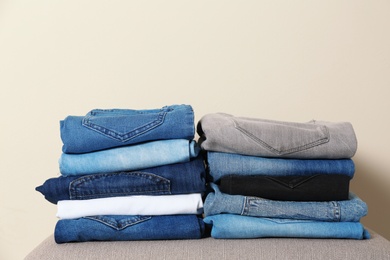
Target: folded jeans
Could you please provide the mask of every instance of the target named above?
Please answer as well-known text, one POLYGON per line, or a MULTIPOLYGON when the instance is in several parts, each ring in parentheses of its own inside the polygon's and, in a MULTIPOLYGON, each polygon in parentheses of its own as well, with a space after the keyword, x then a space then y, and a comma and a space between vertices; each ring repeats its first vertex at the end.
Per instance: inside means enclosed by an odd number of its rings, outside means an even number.
POLYGON ((348 200, 337 201, 319 202, 280 201, 248 196, 226 194, 221 192, 215 183, 211 183, 210 185, 214 192, 210 192, 207 196, 204 202, 204 215, 208 216, 227 213, 228 214, 235 214, 249 216, 271 218, 282 218, 304 220, 324 221, 335 222, 357 222, 363 217, 367 215, 368 209, 367 204, 363 201, 355 194, 350 192, 348 200))
POLYGON ((57 217, 61 219, 73 219, 87 216, 104 215, 165 215, 188 214, 203 214, 203 203, 201 193, 194 193, 192 194, 170 195, 149 196, 147 195, 134 196, 114 197, 85 200, 68 200, 58 201, 57 206, 57 217))
POLYGON ((60 200, 82 200, 109 197, 136 195, 170 195, 194 193, 201 193, 205 191, 205 170, 203 157, 199 155, 198 157, 192 159, 188 162, 172 164, 131 171, 69 176, 62 176, 49 179, 35 189, 42 193, 49 202, 56 204, 60 200))
POLYGON ((360 222, 323 222, 319 221, 266 218, 225 214, 220 214, 218 215, 209 216, 204 219, 204 221, 207 225, 211 225, 211 236, 214 238, 221 238, 225 239, 229 238, 234 239, 242 239, 270 237, 283 237, 306 238, 327 238, 350 239, 362 240, 363 239, 370 239, 370 234, 369 233, 360 222))
POLYGON ((273 176, 251 175, 247 176, 237 175, 230 175, 222 177, 219 182, 219 185, 221 192, 233 195, 239 195, 260 197, 266 199, 286 201, 320 201, 347 200, 349 195, 349 188, 350 180, 349 176, 340 174, 315 174, 317 175, 303 176, 273 176))
POLYGON ((194 115, 193 108, 189 105, 173 105, 163 107, 160 109, 146 109, 142 110, 126 109, 93 109, 84 116, 69 116, 60 121, 60 133, 63 144, 62 151, 65 153, 84 153, 113 148, 141 143, 149 141, 172 139, 183 139, 192 140, 195 134, 194 115))
POLYGON ((56 243, 99 241, 119 241, 142 240, 194 239, 200 239, 204 234, 204 223, 201 218, 196 215, 183 215, 161 216, 132 216, 128 215, 120 216, 114 216, 104 215, 102 216, 93 216, 76 219, 69 219, 59 220, 56 225, 54 235, 56 243))
POLYGON ((209 170, 211 181, 216 182, 224 176, 233 174, 238 175, 253 175, 276 176, 292 176, 296 175, 301 176, 309 176, 319 174, 340 174, 347 175, 351 179, 353 178, 355 171, 355 166, 352 159, 299 159, 277 158, 270 158, 218 152, 213 152, 207 151, 207 166, 209 170))
POLYGON ((288 122, 262 119, 241 117, 236 117, 232 115, 221 113, 215 113, 203 116, 197 124, 197 132, 200 136, 199 143, 202 149, 209 151, 223 152, 266 157, 292 158, 303 159, 336 159, 349 158, 353 157, 357 149, 357 142, 354 130, 350 122, 335 122, 313 121, 305 123, 288 122))
POLYGON ((95 152, 80 154, 70 154, 62 153, 59 162, 60 171, 63 176, 76 175, 81 175, 124 171, 130 171, 176 163, 187 162, 191 159, 198 156, 200 149, 194 140, 190 141, 183 139, 172 139, 168 140, 153 141, 136 145, 120 147, 95 152))

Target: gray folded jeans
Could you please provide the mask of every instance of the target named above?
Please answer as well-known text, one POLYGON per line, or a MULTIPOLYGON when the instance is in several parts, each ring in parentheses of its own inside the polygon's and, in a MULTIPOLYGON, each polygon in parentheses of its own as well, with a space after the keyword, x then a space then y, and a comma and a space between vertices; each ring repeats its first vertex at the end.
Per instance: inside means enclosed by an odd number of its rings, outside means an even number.
POLYGON ((336 122, 312 121, 305 123, 287 122, 271 120, 241 117, 236 117, 228 114, 220 113, 214 113, 203 116, 198 123, 197 127, 197 131, 200 137, 198 141, 202 149, 210 151, 233 153, 256 156, 269 157, 309 159, 334 159, 349 158, 353 157, 357 149, 357 140, 351 123, 347 122, 336 122))

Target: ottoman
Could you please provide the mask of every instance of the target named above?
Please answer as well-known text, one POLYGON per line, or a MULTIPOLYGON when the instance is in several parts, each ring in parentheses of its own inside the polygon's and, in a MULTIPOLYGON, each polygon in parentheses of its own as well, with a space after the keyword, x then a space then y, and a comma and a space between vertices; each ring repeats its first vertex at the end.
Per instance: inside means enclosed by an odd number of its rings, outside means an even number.
POLYGON ((155 259, 179 260, 190 259, 279 259, 284 259, 288 260, 297 259, 305 260, 306 259, 338 259, 342 260, 349 259, 354 260, 365 259, 386 260, 390 259, 390 242, 370 229, 371 239, 365 240, 333 239, 316 239, 282 238, 238 239, 215 239, 210 237, 197 240, 174 240, 110 242, 91 242, 56 244, 52 235, 46 239, 31 252, 26 256, 25 260, 64 259, 113 259, 117 260, 122 259, 134 259, 138 260, 155 259))

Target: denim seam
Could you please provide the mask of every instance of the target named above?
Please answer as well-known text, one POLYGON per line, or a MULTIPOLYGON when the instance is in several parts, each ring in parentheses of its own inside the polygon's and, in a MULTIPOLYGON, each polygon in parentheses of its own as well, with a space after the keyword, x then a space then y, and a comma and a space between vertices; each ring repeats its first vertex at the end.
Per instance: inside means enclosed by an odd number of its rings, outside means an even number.
POLYGON ((170 195, 171 193, 170 189, 168 188, 166 189, 159 189, 151 190, 153 189, 147 190, 145 189, 140 191, 130 190, 126 190, 122 192, 114 192, 110 191, 97 193, 85 194, 80 194, 76 192, 70 192, 70 198, 71 200, 84 199, 96 198, 107 197, 120 196, 141 195, 145 195, 159 193, 158 195, 164 195, 162 194, 170 195))
POLYGON ((250 202, 251 199, 246 196, 244 196, 243 201, 243 205, 240 215, 248 215, 249 210, 249 206, 250 202))
POLYGON ((71 186, 77 187, 84 184, 84 183, 93 181, 97 179, 104 178, 106 178, 122 176, 128 177, 133 176, 141 177, 149 179, 153 181, 160 181, 168 183, 170 182, 169 179, 156 175, 156 174, 144 172, 135 171, 133 172, 127 172, 113 173, 95 174, 83 176, 71 181, 71 186), (76 185, 75 182, 79 182, 76 185))
POLYGON ((336 201, 333 201, 331 202, 333 206, 333 217, 334 221, 340 222, 341 216, 340 204, 336 201))
POLYGON ((92 110, 87 114, 96 115, 100 113, 114 113, 115 115, 119 114, 124 115, 129 115, 129 114, 125 112, 130 111, 137 113, 138 114, 144 114, 157 113, 157 111, 163 111, 170 112, 174 110, 175 109, 169 106, 163 106, 162 108, 158 109, 159 108, 153 109, 142 110, 128 109, 94 109, 92 110), (119 112, 124 112, 122 113, 117 113, 119 112))
MULTIPOLYGON (((190 107, 189 112, 188 110, 187 115, 189 115, 189 119, 188 121, 192 126, 192 131, 191 135, 195 135, 195 126, 194 122, 195 118, 194 112, 192 107, 190 107)), ((186 116, 185 118, 187 118, 186 116)))
POLYGON ((83 199, 89 199, 107 197, 122 196, 141 195, 149 195, 157 193, 159 193, 155 195, 169 195, 172 193, 165 189, 160 189, 162 190, 146 190, 137 192, 135 191, 125 191, 120 193, 110 192, 89 194, 87 196, 86 194, 80 195, 81 194, 76 195, 72 195, 70 199, 72 200, 83 199))
POLYGON ((126 133, 119 133, 116 131, 100 125, 91 122, 90 120, 93 116, 91 115, 85 116, 82 121, 82 125, 92 130, 111 138, 117 140, 117 141, 126 142, 151 130, 157 127, 163 123, 166 115, 168 113, 165 111, 161 111, 163 112, 158 113, 157 119, 153 121, 138 127, 126 133))
POLYGON ((292 189, 293 189, 300 186, 301 184, 305 183, 318 176, 320 176, 320 174, 314 174, 316 175, 304 176, 299 176, 302 180, 294 184, 295 183, 287 182, 283 181, 274 177, 267 176, 264 178, 266 178, 284 186, 288 187, 292 189))
POLYGON ((147 192, 154 192, 152 193, 160 192, 164 192, 171 193, 170 180, 154 174, 153 173, 139 172, 131 172, 125 173, 111 173, 90 175, 84 176, 76 179, 70 182, 69 187, 69 194, 71 199, 79 198, 83 198, 96 196, 115 195, 126 195, 130 193, 133 194, 141 194, 147 192), (122 188, 118 190, 123 190, 123 192, 114 192, 112 188, 107 191, 96 193, 94 189, 93 192, 89 194, 85 194, 86 191, 80 191, 80 186, 82 186, 86 183, 90 183, 96 180, 103 178, 118 177, 116 176, 132 177, 134 176, 150 180, 154 182, 153 187, 149 187, 147 190, 144 185, 141 190, 140 187, 135 187, 131 189, 124 189, 122 188), (161 183, 155 183, 159 181, 161 183))
POLYGON ((132 189, 118 189, 124 191, 116 192, 115 189, 107 189, 107 191, 97 192, 94 191, 88 194, 85 193, 88 191, 79 192, 81 191, 75 191, 73 190, 71 191, 72 197, 80 197, 97 195, 104 194, 124 194, 131 193, 140 194, 144 192, 164 192, 171 193, 168 185, 165 185, 168 187, 162 188, 150 188, 148 189, 143 187, 142 189, 138 190, 136 188, 132 189))
POLYGON ((110 221, 111 220, 107 217, 101 216, 87 216, 82 218, 93 220, 96 221, 113 228, 116 230, 122 230, 128 227, 151 219, 153 217, 149 216, 142 216, 132 217, 131 219, 120 221, 110 221), (124 225, 121 225, 121 223, 124 223, 124 225), (119 227, 118 225, 119 223, 119 227))
POLYGON ((322 144, 329 142, 330 138, 328 129, 325 125, 319 126, 322 131, 325 135, 326 137, 320 139, 300 146, 281 151, 278 150, 274 148, 270 145, 264 141, 255 136, 243 128, 239 126, 237 122, 232 118, 231 119, 233 122, 235 128, 247 136, 258 144, 267 149, 273 153, 279 155, 288 154, 298 152, 309 149, 322 144))

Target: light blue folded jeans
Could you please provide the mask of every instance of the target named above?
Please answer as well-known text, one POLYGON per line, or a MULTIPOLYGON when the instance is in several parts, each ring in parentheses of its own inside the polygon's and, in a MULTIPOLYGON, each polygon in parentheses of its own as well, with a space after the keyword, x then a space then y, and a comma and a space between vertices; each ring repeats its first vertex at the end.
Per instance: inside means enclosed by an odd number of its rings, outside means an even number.
POLYGON ((272 218, 280 218, 306 220, 336 222, 358 222, 362 217, 366 216, 368 211, 367 204, 354 194, 350 193, 350 200, 335 201, 315 202, 280 201, 266 199, 239 195, 232 195, 221 193, 217 185, 211 182, 211 186, 214 191, 209 193, 206 198, 204 204, 204 215, 208 216, 228 213, 249 216, 272 218))
POLYGON ((316 238, 328 238, 351 239, 367 239, 371 237, 369 233, 360 222, 325 222, 305 220, 277 219, 235 215, 231 214, 219 214, 204 218, 204 222, 209 225, 211 225, 211 235, 213 238, 234 239, 241 239, 272 237, 316 238))
POLYGON ((100 151, 82 154, 70 154, 62 153, 59 162, 60 171, 63 176, 76 175, 82 175, 100 173, 104 173, 124 171, 129 171, 177 163, 188 162, 192 158, 196 157, 199 153, 200 149, 194 140, 190 141, 183 139, 172 139, 170 140, 153 141, 135 145, 109 149, 100 151))
POLYGON ((224 176, 233 174, 236 175, 257 175, 280 176, 286 176, 299 175, 306 176, 318 174, 342 174, 347 175, 352 179, 355 172, 355 166, 352 159, 298 159, 276 158, 269 158, 236 154, 216 152, 207 152, 207 162, 210 175, 212 177, 212 181, 216 182, 224 176))

